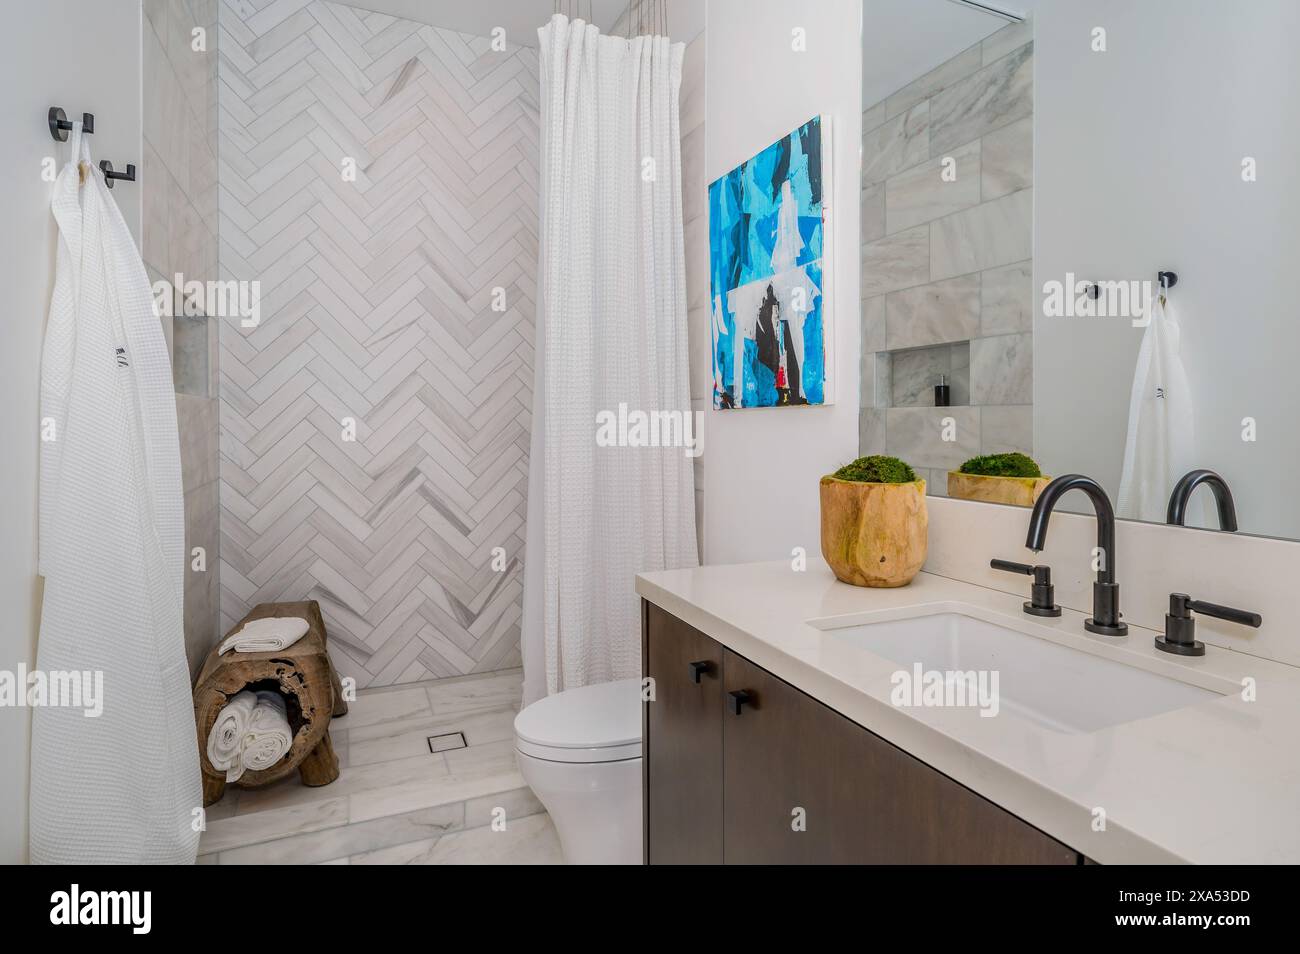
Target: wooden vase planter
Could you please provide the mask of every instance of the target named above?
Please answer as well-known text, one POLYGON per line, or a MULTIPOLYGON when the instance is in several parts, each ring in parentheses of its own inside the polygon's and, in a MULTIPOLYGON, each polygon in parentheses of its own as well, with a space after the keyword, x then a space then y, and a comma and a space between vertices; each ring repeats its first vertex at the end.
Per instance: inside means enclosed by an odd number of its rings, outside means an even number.
POLYGON ((821 539, 822 554, 838 579, 857 586, 889 588, 907 585, 921 569, 927 554, 928 519, 924 479, 898 484, 856 482, 825 476, 820 481, 821 539))
POLYGON ((947 493, 952 498, 998 503, 1023 507, 1032 507, 1043 489, 1051 480, 1049 476, 1031 477, 1016 477, 967 474, 959 471, 949 471, 947 493))
POLYGON ((226 785, 225 773, 212 767, 207 756, 207 739, 216 721, 229 699, 244 689, 266 689, 279 691, 286 701, 287 717, 294 734, 290 749, 278 763, 261 771, 246 771, 234 785, 247 789, 267 785, 297 771, 304 786, 321 786, 336 780, 340 771, 328 729, 332 718, 348 712, 340 681, 327 653, 325 624, 317 601, 259 604, 230 632, 235 632, 250 620, 273 617, 299 617, 307 621, 309 629, 296 643, 280 651, 247 653, 232 651, 220 656, 214 646, 195 683, 194 705, 205 807, 221 799, 226 785))

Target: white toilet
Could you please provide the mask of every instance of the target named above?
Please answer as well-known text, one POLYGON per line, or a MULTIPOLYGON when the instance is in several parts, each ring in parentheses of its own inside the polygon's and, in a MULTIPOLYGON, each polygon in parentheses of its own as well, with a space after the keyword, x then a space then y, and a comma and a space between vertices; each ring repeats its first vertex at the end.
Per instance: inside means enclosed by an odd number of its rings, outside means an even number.
POLYGON ((567 864, 640 864, 642 860, 642 760, 640 680, 635 678, 563 691, 526 706, 515 718, 516 747, 520 772, 548 811, 557 832, 567 864))

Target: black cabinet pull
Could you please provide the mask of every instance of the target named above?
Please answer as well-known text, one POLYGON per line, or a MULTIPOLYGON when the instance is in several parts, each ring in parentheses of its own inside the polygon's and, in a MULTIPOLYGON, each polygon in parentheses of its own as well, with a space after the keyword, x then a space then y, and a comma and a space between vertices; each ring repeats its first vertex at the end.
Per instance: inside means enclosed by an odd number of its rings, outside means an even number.
POLYGON ((695 661, 687 663, 690 671, 692 682, 700 684, 702 675, 712 672, 714 667, 712 661, 706 660, 701 661, 695 661))
POLYGON ((753 705, 754 695, 750 690, 738 690, 729 692, 729 705, 733 714, 740 715, 742 710, 742 705, 748 704, 753 705))

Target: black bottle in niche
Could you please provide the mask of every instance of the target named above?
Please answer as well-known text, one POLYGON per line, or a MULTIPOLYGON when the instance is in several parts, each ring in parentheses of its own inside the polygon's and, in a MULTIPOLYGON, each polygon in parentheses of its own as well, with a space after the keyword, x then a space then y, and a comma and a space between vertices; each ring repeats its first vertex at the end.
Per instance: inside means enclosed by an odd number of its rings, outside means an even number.
POLYGON ((950 406, 950 388, 946 381, 946 376, 941 375, 939 384, 935 385, 934 390, 934 407, 945 407, 950 406))

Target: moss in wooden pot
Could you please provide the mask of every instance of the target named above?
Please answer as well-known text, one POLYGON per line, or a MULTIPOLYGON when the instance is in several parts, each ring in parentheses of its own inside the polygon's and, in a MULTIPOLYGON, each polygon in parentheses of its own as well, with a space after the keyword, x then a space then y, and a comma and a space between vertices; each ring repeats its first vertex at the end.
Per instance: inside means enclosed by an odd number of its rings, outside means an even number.
POLYGON ((822 554, 839 580, 855 585, 870 587, 896 587, 908 584, 920 570, 926 558, 928 522, 924 480, 918 478, 910 466, 895 457, 876 455, 859 458, 820 480, 821 538, 822 554))
POLYGON ((1013 452, 979 456, 969 459, 957 470, 949 472, 947 493, 949 497, 1027 507, 1032 506, 1051 478, 1043 475, 1037 463, 1024 453, 1013 452))

